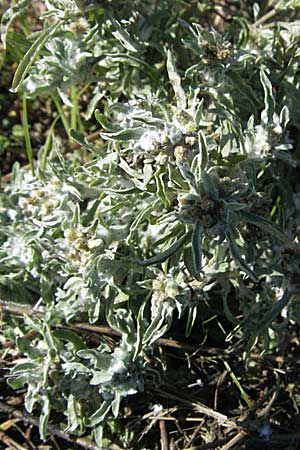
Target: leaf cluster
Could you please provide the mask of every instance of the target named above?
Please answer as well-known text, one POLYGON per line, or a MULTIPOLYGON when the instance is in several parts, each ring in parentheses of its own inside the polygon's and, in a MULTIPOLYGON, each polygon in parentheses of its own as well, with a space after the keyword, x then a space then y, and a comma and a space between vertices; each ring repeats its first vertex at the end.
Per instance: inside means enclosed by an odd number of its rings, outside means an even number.
MULTIPOLYGON (((31 99, 37 96, 53 98, 68 126, 67 112, 70 108, 69 138, 78 143, 85 155, 84 161, 77 154, 64 156, 59 139, 52 130, 50 148, 44 149, 34 175, 16 165, 10 183, 2 185, 0 216, 0 300, 29 305, 41 312, 41 319, 25 318, 20 330, 8 329, 25 359, 12 369, 9 382, 15 388, 26 386, 26 408, 31 413, 36 403, 41 406, 40 435, 45 440, 51 410, 60 411, 67 417, 67 429, 81 434, 91 426, 98 444, 102 446, 104 426, 111 415, 117 418, 124 399, 146 389, 150 373, 158 380, 167 372, 157 353, 157 341, 170 330, 175 317, 184 323, 184 333, 188 337, 201 319, 204 302, 212 305, 216 298, 222 301, 221 315, 228 325, 227 341, 240 342, 246 355, 254 348, 266 351, 279 348, 291 325, 299 319, 299 183, 296 175, 299 162, 296 138, 299 126, 299 61, 299 23, 286 17, 275 25, 264 23, 264 11, 253 11, 261 19, 238 17, 222 33, 208 27, 185 2, 123 2, 47 0, 43 17, 43 29, 29 36, 11 87, 31 99), (94 346, 69 328, 79 320, 96 324, 105 322, 121 336, 113 346, 106 343, 94 346), (99 142, 89 143, 83 135, 82 115, 87 119, 94 117, 99 130, 99 142), (78 98, 88 91, 88 106, 76 116, 79 107, 78 98), (37 333, 32 345, 21 336, 30 329, 37 333), (236 312, 231 311, 232 296, 236 312)), ((25 11, 30 2, 19 1, 3 15, 1 27, 2 41, 8 45, 13 36, 8 28, 17 15, 25 11)), ((298 1, 288 3, 291 10, 299 8, 298 1)), ((275 11, 282 14, 281 1, 275 11)))

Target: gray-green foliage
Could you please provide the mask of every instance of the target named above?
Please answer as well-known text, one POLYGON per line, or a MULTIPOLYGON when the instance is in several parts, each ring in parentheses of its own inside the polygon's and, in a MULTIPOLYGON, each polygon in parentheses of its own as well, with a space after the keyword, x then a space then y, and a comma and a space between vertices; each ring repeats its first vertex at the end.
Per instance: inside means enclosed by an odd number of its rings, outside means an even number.
MULTIPOLYGON (((144 354, 152 352, 156 341, 169 330, 175 312, 186 321, 186 335, 190 333, 197 316, 197 309, 204 297, 213 303, 216 292, 222 297, 227 320, 232 323, 232 335, 244 340, 246 352, 254 345, 269 349, 277 345, 281 335, 274 323, 280 314, 286 322, 299 319, 296 291, 299 274, 299 194, 295 194, 294 172, 298 165, 297 146, 294 152, 294 133, 299 131, 299 101, 296 94, 299 84, 299 22, 280 22, 274 27, 248 28, 246 35, 244 21, 236 21, 226 34, 208 30, 200 24, 174 19, 168 9, 173 2, 134 2, 134 8, 117 7, 114 2, 48 1, 44 20, 45 40, 40 32, 31 38, 33 53, 29 50, 20 64, 13 88, 28 92, 28 96, 59 95, 67 106, 71 105, 70 86, 92 84, 90 102, 85 112, 89 118, 94 111, 103 143, 100 148, 86 143, 80 131, 72 130, 70 135, 90 152, 86 162, 80 165, 77 158, 62 158, 59 141, 53 141, 55 158, 35 175, 16 167, 10 184, 3 186, 1 197, 0 291, 2 300, 39 306, 45 317, 38 319, 25 318, 25 329, 36 330, 38 337, 34 346, 18 335, 16 343, 27 359, 12 370, 10 382, 14 387, 27 386, 26 407, 30 413, 37 401, 41 406, 40 435, 45 438, 50 408, 66 413, 69 430, 82 432, 87 427, 96 427, 95 436, 100 443, 104 423, 110 413, 117 417, 121 399, 143 390, 147 371, 152 370, 144 354), (59 326, 77 321, 99 322, 105 318, 110 326, 120 333, 121 339, 114 349, 104 344, 91 348, 74 332, 59 326), (236 319, 227 306, 229 291, 234 293, 242 318, 236 319), (160 26, 169 22, 169 29, 160 26)), ((8 23, 19 9, 15 6, 3 19, 2 37, 9 40, 8 23)), ((299 8, 298 2, 289 2, 289 8, 299 8)), ((20 9, 29 3, 20 2, 20 9)))

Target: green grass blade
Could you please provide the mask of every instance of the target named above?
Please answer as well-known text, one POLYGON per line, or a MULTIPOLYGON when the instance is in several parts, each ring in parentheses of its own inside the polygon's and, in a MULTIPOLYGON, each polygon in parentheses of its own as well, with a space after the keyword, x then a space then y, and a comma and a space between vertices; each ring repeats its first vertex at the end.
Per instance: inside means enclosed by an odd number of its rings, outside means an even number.
POLYGON ((229 374, 233 381, 236 386, 240 392, 242 398, 250 409, 251 405, 251 401, 240 383, 238 379, 232 370, 227 361, 223 361, 224 366, 225 366, 229 373, 229 374))

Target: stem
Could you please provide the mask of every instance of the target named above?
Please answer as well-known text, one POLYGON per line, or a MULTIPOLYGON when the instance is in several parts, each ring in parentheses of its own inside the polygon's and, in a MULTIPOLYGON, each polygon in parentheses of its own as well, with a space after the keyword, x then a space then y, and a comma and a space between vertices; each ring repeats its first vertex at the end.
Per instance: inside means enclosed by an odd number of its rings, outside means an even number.
POLYGON ((71 110, 71 127, 72 129, 76 129, 77 128, 77 124, 78 106, 78 102, 77 91, 76 86, 73 85, 71 88, 71 101, 73 105, 72 109, 71 110))
POLYGON ((54 102, 58 112, 63 125, 66 133, 69 138, 70 138, 70 131, 69 133, 70 127, 65 114, 62 106, 59 100, 56 95, 53 95, 51 96, 53 101, 54 102))
MULTIPOLYGON (((272 9, 264 15, 253 24, 253 28, 256 27, 257 27, 275 16, 279 11, 278 9, 281 2, 281 0, 280 0, 278 4, 273 7, 275 8, 272 9)), ((272 6, 275 0, 272 0, 269 6, 272 6)))
MULTIPOLYGON (((277 0, 270 0, 268 6, 269 8, 273 7, 274 3, 276 3, 277 0)), ((278 4, 281 4, 279 3, 283 0, 280 0, 278 4)))
POLYGON ((34 168, 33 158, 33 154, 30 137, 28 119, 27 102, 26 93, 23 93, 22 98, 23 114, 23 118, 22 122, 25 140, 26 150, 29 163, 31 171, 33 176, 35 175, 34 168))
POLYGON ((86 92, 88 88, 89 88, 92 83, 93 82, 90 82, 88 83, 84 86, 83 87, 78 93, 78 96, 76 97, 80 97, 82 96, 84 92, 86 92))
POLYGON ((45 169, 47 162, 47 158, 51 150, 52 146, 52 137, 54 128, 60 116, 58 115, 53 121, 50 127, 45 144, 43 152, 42 151, 40 166, 41 170, 45 170, 45 169))

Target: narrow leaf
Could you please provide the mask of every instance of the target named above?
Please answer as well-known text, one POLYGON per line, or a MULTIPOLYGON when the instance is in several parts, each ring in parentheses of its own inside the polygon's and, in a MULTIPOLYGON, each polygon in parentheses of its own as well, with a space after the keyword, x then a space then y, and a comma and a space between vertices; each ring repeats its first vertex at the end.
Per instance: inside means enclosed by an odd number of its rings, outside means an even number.
POLYGON ((40 436, 43 441, 46 441, 47 437, 47 432, 48 420, 50 415, 50 411, 51 411, 49 398, 47 396, 43 396, 42 399, 43 404, 41 413, 39 421, 39 430, 40 436))
POLYGON ((288 304, 291 299, 293 292, 286 290, 283 295, 275 304, 271 310, 267 311, 267 312, 258 323, 257 326, 258 331, 259 329, 259 333, 261 333, 268 327, 269 327, 281 312, 288 304))
POLYGON ((289 110, 287 106, 285 104, 282 109, 280 113, 280 117, 279 119, 281 124, 283 128, 285 128, 289 122, 290 118, 289 114, 289 110))
POLYGON ((115 398, 112 402, 112 412, 115 418, 116 417, 117 417, 119 413, 120 406, 121 400, 121 393, 117 391, 116 393, 115 391, 115 398))
POLYGON ((160 199, 165 207, 166 208, 170 207, 171 203, 167 195, 167 192, 164 180, 164 176, 166 173, 165 169, 162 165, 155 171, 154 176, 156 183, 156 191, 157 195, 160 199))
POLYGON ((15 18, 24 11, 31 1, 32 0, 22 0, 18 2, 14 6, 8 9, 3 15, 1 20, 0 29, 1 38, 3 45, 4 49, 6 49, 6 39, 8 30, 10 25, 15 18))
POLYGON ((107 15, 112 23, 112 24, 116 31, 112 31, 112 35, 117 39, 126 50, 137 53, 138 51, 139 53, 139 48, 137 44, 132 39, 129 34, 114 17, 110 14, 107 15))
POLYGON ((201 270, 202 260, 202 226, 198 223, 196 223, 193 228, 192 237, 192 248, 193 262, 194 268, 198 279, 201 270))
POLYGON ((219 193, 214 181, 212 175, 204 171, 202 174, 202 180, 205 193, 206 194, 211 198, 214 200, 218 200, 219 198, 219 193))
POLYGON ((99 109, 96 109, 94 114, 96 119, 101 126, 106 130, 110 132, 114 132, 115 130, 113 125, 106 117, 103 113, 101 113, 99 109))
POLYGON ((192 247, 191 243, 185 247, 183 257, 185 266, 188 271, 193 278, 198 279, 199 277, 199 273, 196 273, 196 271, 194 265, 193 254, 192 247))
POLYGON ((66 329, 58 329, 60 330, 56 330, 53 332, 53 336, 57 339, 63 340, 72 343, 75 349, 77 350, 86 348, 86 346, 79 336, 77 334, 70 330, 66 329))
POLYGON ((205 170, 208 164, 208 155, 206 138, 203 132, 201 130, 198 134, 199 155, 199 159, 200 173, 204 170, 205 170))
POLYGON ((156 315, 152 320, 150 325, 145 332, 143 338, 143 347, 146 346, 153 344, 156 340, 163 336, 168 329, 170 325, 170 319, 168 322, 166 315, 166 310, 163 306, 163 304, 161 304, 159 309, 156 315), (165 323, 166 321, 167 319, 167 323, 165 323))
POLYGON ((184 91, 181 85, 181 80, 179 74, 177 73, 172 54, 170 50, 168 50, 167 57, 167 65, 166 63, 169 78, 173 88, 177 102, 177 107, 181 110, 185 110, 186 106, 186 96, 184 91))
POLYGON ((145 260, 138 260, 137 263, 142 266, 145 266, 159 264, 165 261, 172 255, 181 248, 181 247, 188 239, 191 235, 191 231, 189 231, 189 232, 185 234, 166 250, 163 252, 149 259, 145 260))
POLYGON ((252 269, 250 268, 240 253, 238 246, 235 241, 233 235, 232 231, 228 228, 226 232, 226 236, 229 246, 230 251, 232 256, 236 262, 240 267, 253 281, 257 282, 259 281, 252 269))
POLYGON ((157 202, 155 202, 148 205, 137 215, 137 216, 132 223, 130 227, 128 239, 126 240, 130 241, 132 238, 135 231, 138 227, 145 219, 149 217, 152 212, 157 206, 157 202))
MULTIPOLYGON (((73 129, 70 129, 70 135, 72 138, 73 139, 84 148, 89 151, 93 153, 97 153, 97 151, 95 147, 89 144, 87 140, 83 134, 73 129)), ((100 138, 100 134, 99 132, 99 136, 100 138)))
POLYGON ((13 92, 17 92, 20 86, 39 53, 39 52, 44 45, 63 23, 63 20, 52 25, 41 33, 26 53, 20 63, 15 73, 12 84, 11 91, 13 92))
POLYGON ((108 413, 111 407, 111 401, 109 400, 105 400, 107 401, 104 401, 99 409, 90 417, 89 422, 89 426, 93 427, 94 426, 102 422, 108 413))
POLYGON ((143 127, 135 127, 137 128, 126 129, 115 132, 109 133, 101 133, 101 137, 108 140, 124 141, 137 140, 144 134, 145 130, 143 127))
POLYGON ((68 398, 67 405, 68 425, 67 432, 72 432, 76 430, 76 429, 80 424, 80 420, 78 416, 76 405, 76 397, 72 394, 70 394, 68 398))
POLYGON ((90 382, 91 385, 97 385, 108 382, 109 381, 112 379, 112 375, 108 373, 101 371, 93 371, 93 376, 90 382))
POLYGON ((246 220, 259 228, 275 237, 280 241, 288 243, 289 241, 288 237, 284 235, 276 225, 264 218, 255 214, 247 212, 248 211, 241 211, 241 214, 245 219, 246 220))
POLYGON ((264 70, 261 70, 260 74, 260 78, 264 91, 264 99, 265 107, 261 114, 261 118, 264 123, 266 124, 272 122, 273 115, 275 110, 275 101, 273 95, 272 89, 272 85, 266 74, 264 70))
POLYGON ((188 337, 189 337, 190 334, 196 319, 198 311, 198 305, 194 304, 189 308, 188 315, 188 317, 186 327, 185 336, 188 337))

